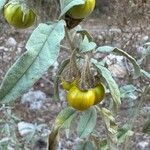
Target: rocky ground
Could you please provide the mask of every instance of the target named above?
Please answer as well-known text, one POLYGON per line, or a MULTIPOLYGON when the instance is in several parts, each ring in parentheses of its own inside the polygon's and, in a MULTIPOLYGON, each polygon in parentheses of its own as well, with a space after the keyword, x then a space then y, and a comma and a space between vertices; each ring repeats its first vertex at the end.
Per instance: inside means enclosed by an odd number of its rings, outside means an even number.
MULTIPOLYGON (((54 65, 37 83, 14 104, 12 110, 15 115, 21 119, 16 122, 16 128, 17 136, 23 138, 27 131, 21 129, 27 126, 33 129, 36 123, 38 125, 44 124, 39 131, 41 133, 47 135, 50 131, 53 125, 56 116, 61 110, 67 106, 65 99, 65 95, 64 91, 60 88, 61 102, 53 102, 53 81, 52 77, 56 74, 56 69, 58 68, 60 61, 68 55, 66 53, 62 53, 62 54, 58 61, 54 65)), ((138 58, 141 54, 142 49, 144 43, 150 40, 148 33, 144 32, 140 33, 140 28, 136 26, 134 32, 138 34, 135 39, 132 37, 132 33, 128 33, 127 29, 125 29, 123 34, 119 27, 112 26, 114 27, 107 26, 101 23, 97 20, 91 20, 90 21, 86 21, 82 24, 95 38, 99 46, 104 44, 111 45, 126 49, 129 53, 133 54, 137 53, 138 58), (134 40, 130 41, 131 36, 134 40), (131 44, 133 49, 135 50, 131 49, 131 44)), ((31 28, 27 30, 16 30, 1 22, 0 27, 1 31, 0 40, 0 82, 1 82, 7 70, 22 53, 25 52, 25 44, 33 29, 31 28)), ((133 150, 150 150, 150 135, 142 133, 142 127, 144 123, 147 111, 150 111, 150 104, 144 103, 138 116, 134 128, 134 134, 132 138, 130 148, 133 150)), ((124 80, 128 71, 128 69, 125 64, 122 57, 118 57, 111 55, 106 58, 110 61, 116 60, 114 65, 110 66, 109 69, 113 71, 114 76, 120 85, 126 84, 124 80)), ((67 150, 74 149, 75 145, 79 140, 74 133, 67 139, 63 133, 60 141, 60 145, 62 150, 67 150)), ((128 115, 127 111, 128 107, 124 101, 116 118, 118 125, 121 126, 128 121, 128 115)), ((97 132, 103 132, 103 127, 99 119, 97 126, 97 132)), ((139 81, 133 81, 138 85, 140 85, 139 81)), ((25 144, 23 139, 18 141, 25 144)), ((144 83, 144 84, 148 83, 147 79, 144 83)), ((29 144, 29 148, 30 147, 34 146, 29 144)), ((37 147, 33 149, 38 149, 37 147)))

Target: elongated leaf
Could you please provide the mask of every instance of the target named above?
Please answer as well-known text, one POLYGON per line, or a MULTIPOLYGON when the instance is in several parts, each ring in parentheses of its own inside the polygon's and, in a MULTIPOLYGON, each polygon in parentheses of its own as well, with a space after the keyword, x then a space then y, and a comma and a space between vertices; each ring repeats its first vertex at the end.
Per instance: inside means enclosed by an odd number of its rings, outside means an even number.
POLYGON ((81 138, 83 138, 90 134, 93 130, 96 124, 97 115, 96 111, 94 107, 93 107, 89 109, 84 112, 83 113, 83 114, 80 118, 80 120, 78 124, 77 131, 78 136, 81 138))
POLYGON ((96 43, 92 42, 91 43, 86 35, 85 35, 83 39, 83 41, 81 41, 79 48, 80 51, 83 52, 87 52, 92 50, 96 48, 96 43))
POLYGON ((102 46, 100 48, 99 46, 96 50, 99 52, 104 53, 111 53, 114 49, 114 47, 108 46, 102 46))
POLYGON ((111 72, 105 67, 101 65, 101 64, 94 60, 92 60, 92 61, 96 67, 97 67, 101 74, 105 79, 108 85, 113 99, 114 105, 116 108, 116 109, 120 106, 121 102, 120 97, 120 92, 118 86, 115 81, 112 77, 111 72))
POLYGON ((70 107, 68 107, 66 108, 60 112, 56 118, 55 123, 55 127, 60 127, 58 128, 63 127, 68 128, 69 127, 72 120, 77 114, 76 110, 70 107))
POLYGON ((44 24, 40 24, 34 31, 28 41, 26 45, 27 50, 16 62, 9 70, 6 75, 4 79, 0 88, 0 103, 7 103, 12 101, 18 98, 19 97, 27 90, 41 77, 56 60, 59 54, 60 46, 59 46, 61 41, 64 37, 64 29, 65 23, 62 19, 60 21, 51 25, 44 24))
POLYGON ((105 123, 107 132, 107 144, 109 145, 109 149, 114 150, 118 150, 117 141, 117 126, 115 122, 115 119, 112 114, 108 109, 104 108, 103 107, 100 111, 102 118, 105 123))
POLYGON ((108 46, 101 46, 103 47, 99 47, 98 46, 97 51, 105 53, 109 53, 113 52, 119 55, 126 57, 132 64, 134 68, 134 73, 135 71, 134 75, 134 78, 138 78, 140 75, 140 66, 139 66, 134 58, 126 52, 120 49, 114 47, 108 46))
POLYGON ((0 0, 0 11, 2 9, 5 4, 7 0, 0 0))
POLYGON ((136 93, 134 92, 138 90, 137 89, 134 85, 130 84, 132 85, 125 85, 121 87, 120 88, 121 98, 131 98, 133 97, 131 96, 136 97, 135 95, 136 93))
POLYGON ((78 143, 76 150, 95 150, 95 148, 94 144, 90 141, 85 141, 87 142, 83 142, 79 144, 78 143))
POLYGON ((81 37, 84 38, 85 34, 90 42, 93 41, 93 38, 87 30, 86 30, 81 29, 76 32, 79 33, 83 36, 81 37))
POLYGON ((59 17, 60 18, 71 8, 76 5, 84 4, 85 2, 85 0, 60 0, 61 9, 61 13, 59 17))
POLYGON ((141 69, 141 71, 143 75, 144 76, 148 78, 150 78, 150 73, 146 72, 146 71, 141 69))
POLYGON ((105 121, 107 128, 110 133, 115 134, 117 133, 117 126, 115 122, 115 119, 112 114, 108 109, 104 108, 102 108, 101 111, 103 118, 104 122, 105 121))
POLYGON ((135 133, 129 129, 123 128, 119 128, 118 131, 117 135, 118 139, 118 143, 121 144, 125 142, 123 141, 127 140, 125 139, 133 135, 135 133))

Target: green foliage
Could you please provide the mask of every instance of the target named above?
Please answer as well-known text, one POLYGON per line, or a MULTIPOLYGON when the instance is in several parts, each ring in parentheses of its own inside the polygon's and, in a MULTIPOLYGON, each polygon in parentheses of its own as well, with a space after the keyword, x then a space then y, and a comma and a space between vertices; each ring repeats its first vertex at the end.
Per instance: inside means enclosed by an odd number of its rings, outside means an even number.
POLYGON ((2 9, 5 4, 7 0, 0 0, 0 11, 2 9))
POLYGON ((106 81, 109 87, 111 94, 113 98, 113 102, 114 104, 115 110, 118 109, 121 103, 120 96, 120 92, 118 86, 115 81, 112 77, 111 72, 105 67, 101 65, 102 64, 93 59, 92 61, 95 66, 99 69, 100 73, 106 81))
POLYGON ((150 73, 149 73, 146 71, 142 69, 141 68, 141 72, 144 77, 149 78, 150 78, 150 73))
POLYGON ((79 49, 82 53, 90 51, 95 49, 96 47, 96 43, 92 42, 91 43, 86 35, 85 35, 82 42, 80 44, 79 49))
POLYGON ((87 37, 89 41, 89 42, 93 41, 93 37, 91 35, 88 31, 84 29, 81 29, 77 31, 78 34, 79 32, 82 36, 83 39, 86 35, 87 37))
POLYGON ((33 32, 26 45, 26 47, 27 51, 23 54, 9 70, 6 75, 4 79, 0 88, 0 103, 6 103, 10 102, 14 100, 20 96, 34 84, 48 69, 56 60, 59 54, 61 40, 64 38, 64 28, 65 22, 62 20, 51 25, 44 24, 40 24, 33 32))
POLYGON ((121 87, 120 88, 121 98, 128 98, 135 99, 136 97, 135 98, 135 93, 138 89, 133 85, 125 85, 121 87))
POLYGON ((68 129, 70 126, 70 124, 73 119, 77 114, 76 110, 70 107, 68 107, 66 108, 60 112, 56 118, 55 123, 55 128, 59 128, 64 127, 68 129))
POLYGON ((80 138, 84 138, 92 132, 96 124, 97 116, 96 110, 93 106, 92 108, 90 108, 82 113, 84 114, 80 116, 80 120, 78 124, 77 131, 77 133, 80 138))

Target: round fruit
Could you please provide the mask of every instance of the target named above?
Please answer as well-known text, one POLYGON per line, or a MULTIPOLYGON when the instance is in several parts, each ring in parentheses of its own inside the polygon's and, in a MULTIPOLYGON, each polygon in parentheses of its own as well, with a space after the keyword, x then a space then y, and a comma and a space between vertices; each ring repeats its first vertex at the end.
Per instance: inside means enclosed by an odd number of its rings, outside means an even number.
POLYGON ((63 80, 62 79, 62 83, 61 84, 63 88, 64 89, 68 91, 69 91, 74 84, 75 86, 77 81, 75 80, 72 82, 67 82, 63 80))
POLYGON ((92 12, 95 6, 95 0, 85 0, 85 4, 79 5, 77 5, 71 8, 67 13, 69 16, 75 19, 82 19, 90 15, 92 12))
POLYGON ((105 90, 104 86, 100 83, 100 84, 96 86, 93 90, 95 91, 95 100, 94 105, 95 105, 99 103, 103 100, 105 94, 105 90))
POLYGON ((4 6, 4 16, 7 22, 11 25, 17 28, 21 28, 22 29, 30 27, 32 25, 33 25, 34 22, 36 18, 36 14, 31 9, 27 8, 25 4, 22 4, 18 2, 18 3, 9 2, 9 3, 4 6))
POLYGON ((86 109, 93 105, 95 101, 95 91, 94 91, 91 89, 85 91, 81 91, 77 86, 72 86, 72 87, 67 94, 67 100, 69 105, 78 110, 82 110, 81 111, 86 109))

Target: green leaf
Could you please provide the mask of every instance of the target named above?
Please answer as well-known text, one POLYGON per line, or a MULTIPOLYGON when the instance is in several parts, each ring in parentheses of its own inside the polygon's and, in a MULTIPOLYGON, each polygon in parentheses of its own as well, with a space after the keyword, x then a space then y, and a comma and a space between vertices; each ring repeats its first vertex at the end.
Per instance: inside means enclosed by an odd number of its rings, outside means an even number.
POLYGON ((95 150, 95 145, 90 141, 85 141, 87 142, 83 142, 79 144, 78 143, 76 150, 95 150))
POLYGON ((100 141, 99 148, 101 150, 108 150, 108 146, 107 141, 105 138, 104 140, 100 141))
POLYGON ((76 32, 79 33, 82 35, 82 38, 86 37, 84 36, 88 36, 87 37, 90 42, 93 41, 93 38, 87 30, 81 29, 76 32))
POLYGON ((95 50, 102 53, 111 53, 114 49, 114 47, 108 46, 102 46, 100 47, 99 47, 95 50))
POLYGON ((80 118, 80 120, 78 124, 77 131, 77 133, 80 138, 84 138, 92 132, 96 124, 97 115, 96 110, 94 107, 91 107, 91 108, 83 112, 83 114, 80 118))
POLYGON ((150 118, 145 124, 143 128, 143 132, 149 134, 150 134, 150 118))
POLYGON ((118 141, 119 145, 120 144, 124 143, 126 139, 134 134, 134 132, 126 128, 119 128, 118 131, 117 135, 118 141))
POLYGON ((120 92, 118 86, 115 81, 112 77, 111 72, 105 67, 101 65, 102 64, 98 62, 93 59, 92 61, 95 66, 97 67, 101 74, 103 76, 107 83, 109 87, 113 100, 115 108, 118 109, 118 107, 119 107, 121 103, 120 96, 120 92))
MULTIPOLYGON (((118 149, 117 146, 117 126, 115 122, 115 119, 112 114, 109 110, 105 108, 101 108, 101 110, 97 105, 96 108, 100 111, 102 118, 105 123, 107 135, 107 144, 109 145, 109 149, 113 150, 117 150, 118 149)), ((104 150, 106 147, 107 146, 104 146, 104 150)))
POLYGON ((104 120, 107 127, 107 129, 110 133, 115 134, 117 133, 117 126, 115 122, 115 119, 112 114, 108 109, 104 108, 102 108, 101 111, 103 120, 104 120))
POLYGON ((27 90, 41 77, 56 60, 59 54, 60 47, 60 43, 61 41, 64 37, 65 32, 64 31, 65 22, 61 19, 59 22, 52 24, 54 25, 41 24, 34 30, 26 45, 27 50, 14 64, 9 70, 6 75, 0 87, 0 103, 7 103, 12 101, 18 98, 19 97, 27 90))
POLYGON ((62 127, 69 128, 70 126, 70 124, 73 119, 77 114, 76 110, 70 107, 68 107, 66 108, 60 112, 56 118, 55 123, 55 127, 61 128, 62 127))
POLYGON ((96 43, 92 42, 91 43, 86 35, 85 34, 83 41, 81 41, 79 48, 80 51, 83 52, 87 52, 95 49, 96 47, 96 43))
POLYGON ((141 69, 141 71, 143 75, 144 76, 148 78, 150 78, 150 73, 146 72, 145 70, 141 69))
POLYGON ((134 78, 138 78, 140 75, 140 67, 134 58, 126 52, 120 49, 114 47, 108 46, 101 46, 103 47, 98 47, 97 50, 98 52, 109 53, 113 52, 119 55, 126 57, 132 64, 134 68, 134 78))
POLYGON ((7 0, 0 0, 0 10, 3 8, 7 0))
POLYGON ((61 13, 59 17, 60 19, 64 14, 65 16, 65 14, 68 10, 74 6, 84 4, 85 2, 85 0, 60 0, 61 9, 61 13))
POLYGON ((120 91, 122 99, 123 98, 132 98, 129 96, 133 95, 135 95, 135 91, 137 91, 137 88, 133 85, 125 85, 121 87, 120 86, 120 91), (130 94, 131 94, 132 95, 130 95, 130 94))

